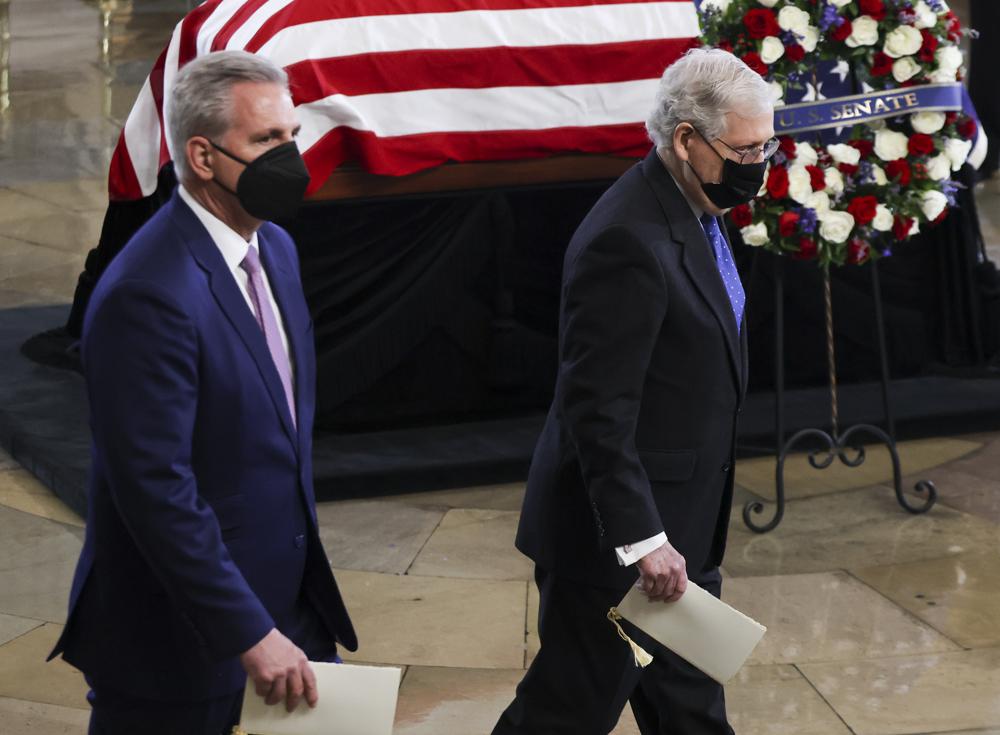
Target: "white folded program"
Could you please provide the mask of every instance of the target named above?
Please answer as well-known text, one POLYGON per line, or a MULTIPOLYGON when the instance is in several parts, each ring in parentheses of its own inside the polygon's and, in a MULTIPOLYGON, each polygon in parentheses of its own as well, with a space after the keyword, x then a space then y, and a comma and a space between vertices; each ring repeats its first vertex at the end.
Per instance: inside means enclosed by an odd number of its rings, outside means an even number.
POLYGON ((650 602, 639 587, 633 587, 618 606, 609 612, 608 618, 618 626, 620 635, 633 649, 637 665, 646 666, 653 658, 625 634, 617 621, 623 618, 715 680, 723 684, 738 672, 766 632, 765 627, 717 598, 690 581, 686 590, 678 601, 672 603, 650 602))
POLYGON ((311 709, 303 702, 290 714, 282 704, 269 706, 255 693, 252 682, 248 682, 242 710, 240 726, 233 731, 245 735, 391 735, 392 731, 402 670, 392 667, 379 667, 324 663, 310 663, 316 676, 319 699, 317 706, 311 709))

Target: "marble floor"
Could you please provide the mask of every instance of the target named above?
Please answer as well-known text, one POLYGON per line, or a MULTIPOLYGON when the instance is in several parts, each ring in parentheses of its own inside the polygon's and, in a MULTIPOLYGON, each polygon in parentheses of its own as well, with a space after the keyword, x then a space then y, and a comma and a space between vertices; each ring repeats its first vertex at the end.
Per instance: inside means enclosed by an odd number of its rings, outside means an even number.
MULTIPOLYGON (((928 516, 910 516, 894 503, 887 460, 876 455, 860 471, 819 474, 797 459, 789 465, 790 501, 785 522, 771 535, 753 535, 734 519, 726 565, 725 599, 767 625, 770 632, 728 690, 732 721, 739 735, 1000 734, 1000 433, 924 440, 901 447, 909 484, 923 477, 936 481, 942 500, 928 516)), ((477 735, 488 731, 538 647, 534 623, 538 603, 527 562, 511 548, 523 487, 506 485, 324 504, 319 508, 322 536, 357 624, 362 645, 352 660, 404 667, 396 730, 399 735, 477 735)), ((105 172, 120 126, 151 63, 188 0, 0 0, 0 310, 18 306, 68 303, 86 251, 96 242, 106 204, 105 172)), ((83 522, 19 464, 0 453, 0 734, 83 734, 87 717, 83 677, 63 662, 43 663, 62 627, 69 580, 82 542, 83 522)), ((1000 187, 995 180, 977 192, 990 252, 1000 262, 1000 187)), ((739 466, 740 499, 769 498, 771 461, 757 459, 739 466)), ((627 712, 615 733, 637 733, 627 712)))

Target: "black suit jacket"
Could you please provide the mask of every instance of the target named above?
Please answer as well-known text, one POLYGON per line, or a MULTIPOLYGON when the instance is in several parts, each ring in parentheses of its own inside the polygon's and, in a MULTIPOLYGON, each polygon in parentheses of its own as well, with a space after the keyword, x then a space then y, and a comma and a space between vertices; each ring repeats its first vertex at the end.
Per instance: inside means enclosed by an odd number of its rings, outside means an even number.
POLYGON ((723 557, 732 495, 735 427, 744 397, 747 376, 745 326, 739 328, 703 228, 654 150, 607 191, 577 229, 565 256, 560 319, 560 361, 555 397, 533 457, 516 545, 543 568, 597 585, 626 587, 638 577, 636 567, 620 567, 614 549, 665 532, 673 546, 685 557, 691 576, 718 566, 723 557))

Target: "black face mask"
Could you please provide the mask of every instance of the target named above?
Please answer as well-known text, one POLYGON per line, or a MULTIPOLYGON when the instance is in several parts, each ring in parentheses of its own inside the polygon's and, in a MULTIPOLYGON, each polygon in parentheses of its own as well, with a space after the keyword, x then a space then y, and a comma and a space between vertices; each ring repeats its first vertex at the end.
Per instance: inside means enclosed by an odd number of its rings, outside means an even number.
POLYGON ((716 155, 724 161, 721 183, 705 183, 689 161, 687 163, 698 179, 704 192, 710 201, 720 209, 725 210, 747 203, 756 197, 764 182, 767 162, 741 164, 719 154, 698 130, 694 128, 716 155))
POLYGON ((238 179, 235 193, 216 179, 219 186, 236 197, 247 213, 260 220, 278 220, 293 217, 300 206, 310 180, 310 176, 295 142, 291 141, 270 149, 252 161, 244 161, 212 141, 212 146, 230 158, 247 166, 238 179))

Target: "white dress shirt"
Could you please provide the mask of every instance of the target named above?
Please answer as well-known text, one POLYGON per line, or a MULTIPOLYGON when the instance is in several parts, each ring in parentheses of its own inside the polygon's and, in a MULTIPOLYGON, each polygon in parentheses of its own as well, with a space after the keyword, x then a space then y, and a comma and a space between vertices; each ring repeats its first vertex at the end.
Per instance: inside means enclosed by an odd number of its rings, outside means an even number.
MULTIPOLYGON (((645 556, 666 544, 668 540, 666 534, 662 532, 655 536, 635 543, 616 548, 616 552, 620 565, 627 566, 635 563, 645 556)), ((695 216, 699 221, 703 211, 692 202, 676 178, 667 170, 687 202, 695 216)))
MULTIPOLYGON (((256 320, 256 315, 248 287, 249 277, 246 271, 240 267, 250 247, 260 250, 256 231, 248 241, 201 205, 182 185, 178 185, 180 198, 188 205, 205 228, 218 249, 235 280, 251 312, 256 320)), ((275 315, 282 345, 289 364, 293 392, 295 388, 295 372, 284 322, 283 316, 274 297, 266 271, 263 267, 260 273, 264 284, 267 299, 275 315)))

